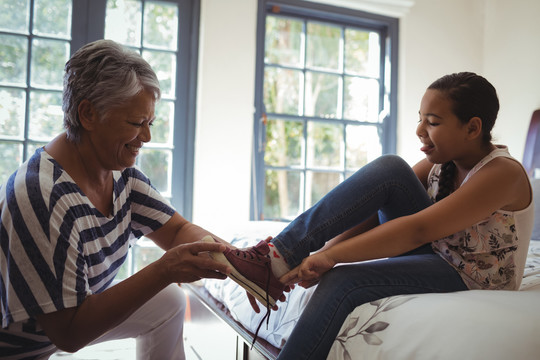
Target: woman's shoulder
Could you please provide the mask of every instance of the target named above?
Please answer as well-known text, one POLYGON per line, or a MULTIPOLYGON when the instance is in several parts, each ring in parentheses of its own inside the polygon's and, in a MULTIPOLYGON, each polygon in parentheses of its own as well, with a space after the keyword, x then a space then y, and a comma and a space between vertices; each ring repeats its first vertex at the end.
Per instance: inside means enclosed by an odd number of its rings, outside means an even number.
POLYGON ((115 173, 116 176, 121 178, 125 180, 126 182, 133 181, 141 181, 148 184, 150 183, 149 179, 141 170, 136 167, 130 167, 125 169, 120 172, 115 173))

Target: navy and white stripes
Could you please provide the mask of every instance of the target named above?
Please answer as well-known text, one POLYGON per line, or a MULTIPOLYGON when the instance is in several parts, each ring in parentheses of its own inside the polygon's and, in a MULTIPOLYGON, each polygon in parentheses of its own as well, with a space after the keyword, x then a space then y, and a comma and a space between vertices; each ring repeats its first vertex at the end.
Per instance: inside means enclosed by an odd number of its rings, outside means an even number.
POLYGON ((60 165, 43 150, 39 149, 0 189, 0 308, 2 316, 2 330, 0 334, 0 352, 4 352, 6 344, 11 344, 23 351, 28 343, 29 338, 21 338, 21 331, 8 337, 11 328, 27 321, 37 314, 51 312, 80 305, 89 294, 101 292, 109 286, 126 257, 130 242, 157 229, 170 219, 174 211, 151 185, 147 177, 135 168, 129 168, 121 172, 114 172, 113 211, 110 216, 104 216, 96 209, 60 165))

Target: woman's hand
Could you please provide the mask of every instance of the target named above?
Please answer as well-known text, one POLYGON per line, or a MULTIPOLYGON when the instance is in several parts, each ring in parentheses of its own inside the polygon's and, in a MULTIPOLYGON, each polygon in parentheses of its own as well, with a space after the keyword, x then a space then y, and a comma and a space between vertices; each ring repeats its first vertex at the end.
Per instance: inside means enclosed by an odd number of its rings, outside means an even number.
POLYGON ((303 287, 308 288, 318 283, 321 276, 326 272, 334 267, 336 263, 333 259, 328 256, 326 251, 322 251, 309 256, 303 260, 301 264, 284 275, 279 279, 283 283, 289 285, 297 283, 303 287))
POLYGON ((200 242, 196 242, 178 245, 170 249, 157 261, 169 283, 186 283, 196 281, 205 278, 210 278, 225 279, 226 275, 230 273, 231 269, 226 265, 216 261, 209 256, 207 252, 222 252, 226 249, 225 245, 218 243, 200 242))

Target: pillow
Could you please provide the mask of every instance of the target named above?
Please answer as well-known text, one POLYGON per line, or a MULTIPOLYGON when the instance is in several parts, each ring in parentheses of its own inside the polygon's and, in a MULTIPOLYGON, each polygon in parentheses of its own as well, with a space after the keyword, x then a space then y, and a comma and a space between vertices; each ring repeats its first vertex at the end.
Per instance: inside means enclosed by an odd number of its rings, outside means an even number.
POLYGON ((532 240, 540 241, 540 178, 535 179, 531 179, 531 183, 533 192, 534 206, 535 206, 534 215, 535 213, 534 220, 534 224, 531 239, 532 240))

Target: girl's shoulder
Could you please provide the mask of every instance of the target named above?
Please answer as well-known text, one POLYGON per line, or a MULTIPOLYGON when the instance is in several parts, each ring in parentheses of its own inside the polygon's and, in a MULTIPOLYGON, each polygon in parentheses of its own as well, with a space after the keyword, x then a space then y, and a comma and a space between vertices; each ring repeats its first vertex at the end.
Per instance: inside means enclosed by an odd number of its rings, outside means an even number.
POLYGON ((503 145, 496 145, 496 148, 487 155, 476 164, 469 172, 463 181, 463 183, 467 182, 469 179, 482 169, 486 167, 493 170, 493 168, 499 171, 524 171, 524 169, 519 161, 512 157, 508 150, 508 147, 503 145))
MULTIPOLYGON (((529 178, 524 168, 520 162, 509 154, 507 150, 498 149, 493 152, 497 152, 496 156, 492 156, 487 159, 483 159, 465 178, 464 183, 473 178, 482 178, 485 184, 490 183, 491 187, 498 189, 498 194, 507 193, 511 194, 509 203, 500 210, 515 211, 527 208, 532 203, 532 192, 529 178)), ((476 184, 482 186, 481 182, 476 184)))

